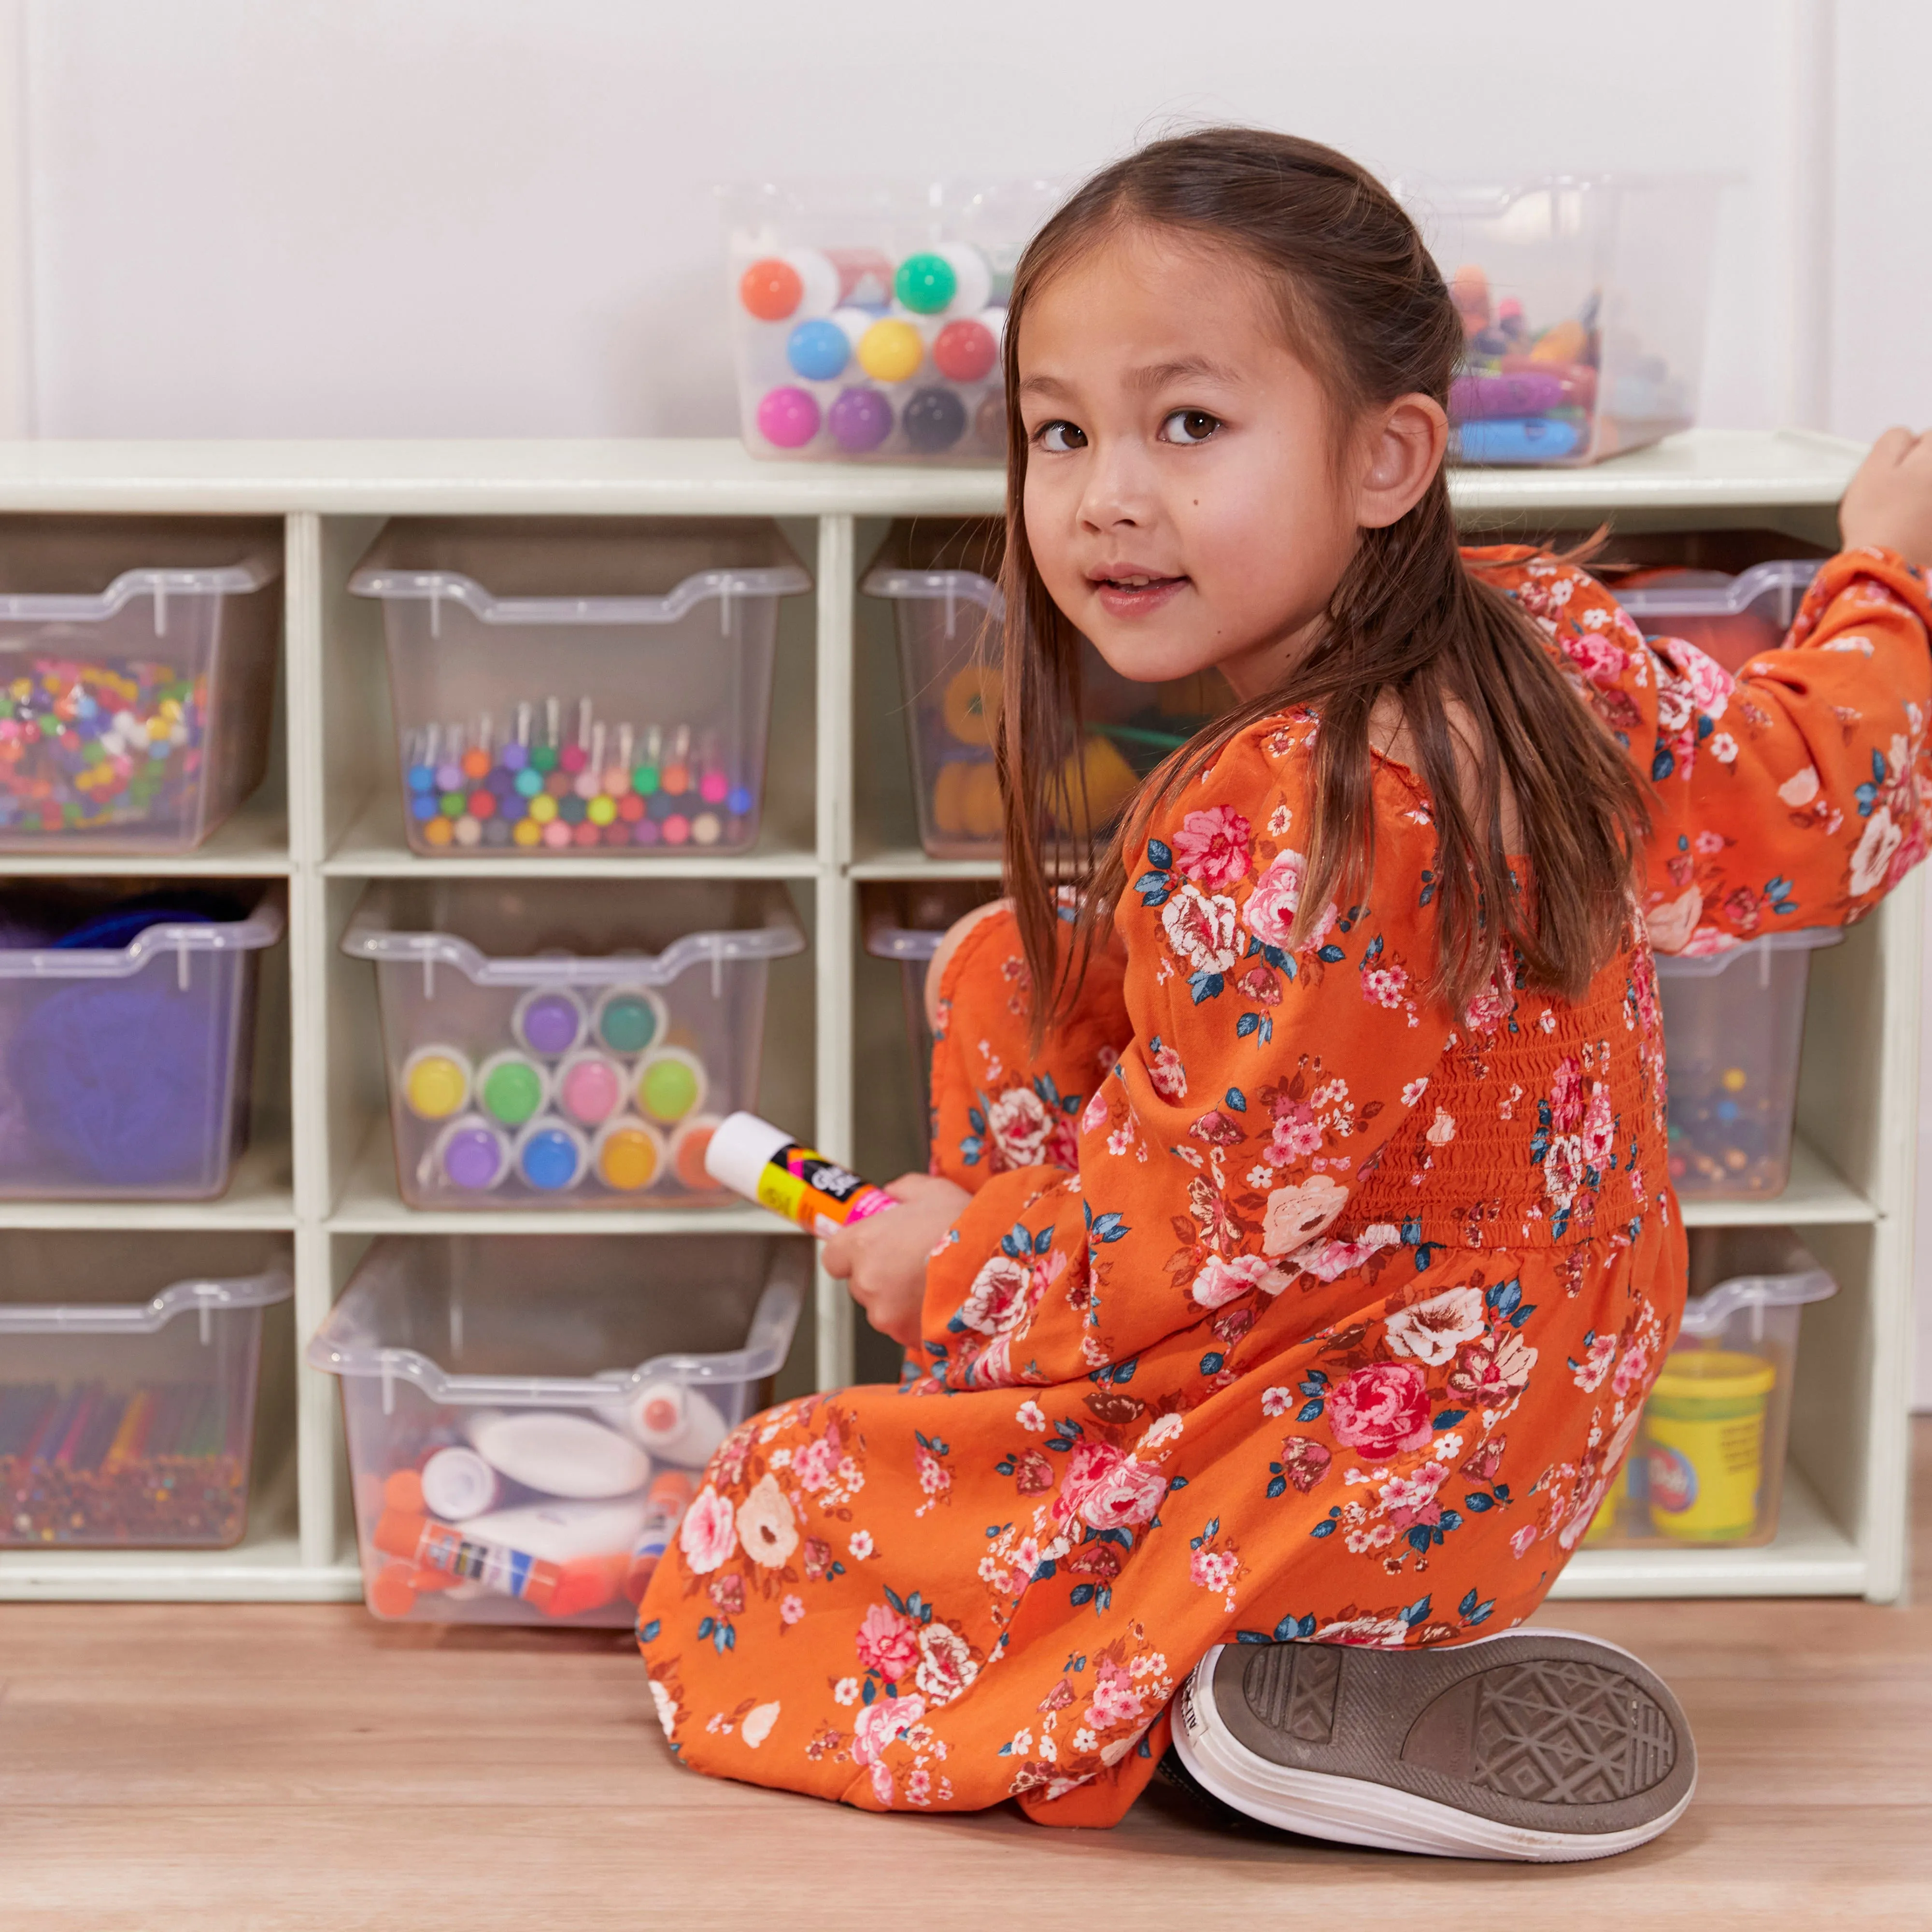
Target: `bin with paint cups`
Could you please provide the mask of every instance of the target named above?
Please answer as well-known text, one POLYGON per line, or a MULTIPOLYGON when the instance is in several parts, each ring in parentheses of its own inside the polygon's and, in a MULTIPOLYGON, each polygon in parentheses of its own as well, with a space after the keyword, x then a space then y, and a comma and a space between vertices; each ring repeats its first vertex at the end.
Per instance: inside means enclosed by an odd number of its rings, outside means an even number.
POLYGON ((1814 560, 1780 560, 1761 563, 1740 573, 1690 569, 1658 569, 1612 583, 1614 594, 1646 638, 1681 638, 1699 648, 1735 676, 1756 653, 1780 646, 1820 564, 1814 560))
POLYGON ((376 968, 400 1195, 412 1207, 576 1210, 686 1204, 724 1198, 704 1171, 704 1149, 720 1117, 757 1099, 769 962, 801 952, 806 940, 787 891, 776 881, 599 880, 594 892, 560 882, 446 879, 372 884, 353 914, 342 947, 376 968))
POLYGON ((1777 1196, 1788 1183, 1810 956, 1841 938, 1836 928, 1778 932, 1720 952, 1655 956, 1669 1072, 1669 1171, 1677 1192, 1685 1198, 1738 1199, 1777 1196))
POLYGON ((899 966, 907 1040, 916 1072, 922 1120, 929 1119, 932 1033, 926 1014, 926 982, 928 968, 946 932, 956 921, 998 893, 996 883, 970 880, 929 880, 920 882, 872 881, 861 886, 861 933, 867 955, 899 966))
POLYGON ((1449 398, 1454 457, 1466 464, 1586 464, 1652 443, 1696 422, 1714 237, 1718 183, 1711 178, 1586 176, 1550 177, 1495 187, 1399 181, 1395 190, 1422 230, 1461 318, 1466 348, 1449 398))
POLYGON ((808 1244, 788 1235, 386 1237, 374 1244, 306 1352, 310 1366, 340 1377, 366 1600, 378 1617, 434 1621, 628 1627, 650 1572, 669 1547, 710 1459, 736 1425, 762 1407, 790 1348, 811 1267, 808 1244))
POLYGON ((764 458, 952 463, 999 461, 1005 454, 1006 430, 1001 358, 1007 297, 1019 251, 1057 198, 1049 184, 1016 183, 794 191, 771 185, 728 193, 724 201, 742 440, 752 454, 764 458))
POLYGON ((1837 1285, 1795 1234, 1781 1227, 1692 1229, 1690 1234, 1690 1295, 1678 1338, 1655 1379, 1623 1469, 1592 1524, 1586 1543, 1594 1546, 1762 1545, 1777 1534, 1803 1308, 1834 1294, 1837 1285))
POLYGON ((225 1191, 249 1134, 260 958, 284 931, 281 886, 213 887, 182 880, 161 887, 108 880, 54 885, 19 880, 0 893, 0 1198, 211 1199, 225 1191))
POLYGON ((350 590, 382 604, 406 837, 415 851, 548 856, 614 850, 714 856, 748 850, 758 838, 764 790, 778 599, 808 590, 811 579, 775 522, 766 518, 395 519, 386 526, 350 578, 350 590))
POLYGON ((272 1238, 150 1231, 101 1232, 0 1229, 0 1549, 228 1548, 244 1536, 255 1462, 255 1420, 265 1317, 292 1293, 285 1242, 272 1238))
POLYGON ((23 516, 0 518, 0 851, 172 853, 197 847, 261 784, 267 772, 280 622, 281 533, 278 523, 230 519, 23 516))
MULTIPOLYGON (((896 520, 860 583, 863 592, 892 603, 899 650, 911 766, 921 842, 928 856, 946 859, 998 858, 1002 851, 1002 813, 994 754, 1000 693, 1003 525, 995 519, 920 518, 896 520)), ((1082 641, 1083 741, 1064 770, 1067 823, 1060 829, 1070 841, 1087 842, 1115 820, 1148 772, 1234 701, 1218 671, 1158 684, 1138 684, 1116 674, 1090 644, 1082 641)))

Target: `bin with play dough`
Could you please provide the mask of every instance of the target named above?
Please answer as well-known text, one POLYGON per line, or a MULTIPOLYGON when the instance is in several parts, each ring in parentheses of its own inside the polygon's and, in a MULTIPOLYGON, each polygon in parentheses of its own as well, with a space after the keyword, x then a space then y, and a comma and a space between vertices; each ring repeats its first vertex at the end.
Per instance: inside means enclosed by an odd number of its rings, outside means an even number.
POLYGON ((922 882, 876 881, 861 887, 861 927, 866 951, 870 956, 895 962, 900 966, 908 1040, 916 1071, 921 1100, 921 1119, 929 1118, 932 1032, 927 1018, 925 994, 927 969, 948 928, 998 891, 992 883, 968 880, 931 880, 922 882))
MULTIPOLYGON (((241 1541, 246 1528, 255 1453, 255 1418, 265 1314, 292 1294, 285 1238, 232 1234, 0 1229, 0 1549, 229 1547, 241 1541)), ((291 1358, 278 1352, 268 1371, 285 1387, 291 1358)))
MULTIPOLYGON (((896 521, 860 584, 866 593, 892 602, 898 635, 913 778, 922 844, 929 856, 948 859, 998 858, 1002 849, 1002 815, 994 754, 1000 692, 1000 628, 1005 607, 998 584, 1004 532, 995 519, 922 519, 896 521)), ((1069 760, 1070 840, 1088 841, 1116 819, 1147 772, 1234 700, 1218 672, 1157 684, 1138 684, 1120 676, 1082 640, 1083 740, 1077 767, 1069 760)))
POLYGON ((1794 1114, 1810 955, 1841 937, 1835 928, 1777 932, 1720 953, 1655 956, 1666 1047, 1669 1096, 1669 1164, 1672 1182, 1682 1197, 1718 1199, 1770 1197, 1782 1193, 1790 1178, 1794 1114))
POLYGON ((1696 422, 1718 188, 1711 178, 1543 177, 1510 184, 1480 185, 1398 182, 1395 189, 1421 229, 1462 318, 1465 355, 1449 398, 1455 457, 1467 464, 1582 464, 1643 446, 1696 422))
POLYGON ((776 881, 597 880, 594 890, 562 882, 446 879, 372 884, 358 904, 342 942, 346 953, 374 962, 377 976, 399 1192, 407 1204, 423 1208, 598 1209, 723 1202, 727 1198, 704 1171, 704 1151, 718 1119, 757 1102, 769 962, 802 951, 805 938, 786 888, 776 881))
POLYGON ((340 1378, 365 1598, 378 1617, 429 1621, 628 1627, 650 1569, 670 1545, 711 1456, 733 1428, 769 1401, 771 1381, 788 1357, 812 1263, 808 1241, 788 1236, 575 1234, 389 1236, 373 1244, 306 1351, 309 1366, 340 1378))
POLYGON ((1735 675, 1758 652, 1780 646, 1819 566, 1812 559, 1769 561, 1736 574, 1716 571, 1661 569, 1612 584, 1616 595, 1647 638, 1666 638, 1687 640, 1735 675))
POLYGON ((766 518, 398 518, 386 526, 350 578, 351 592, 382 602, 406 834, 412 850, 429 854, 476 851, 536 860, 588 851, 713 856, 748 850, 758 836, 779 598, 808 590, 811 580, 776 523, 766 518))
POLYGON ((1001 356, 1008 293, 1020 250, 1057 199, 1051 184, 1018 181, 995 184, 900 184, 796 190, 768 184, 724 196, 732 318, 743 441, 752 454, 765 458, 953 464, 998 462, 1005 455, 1006 431, 1001 356))
POLYGON ((280 622, 281 531, 278 522, 226 518, 20 515, 0 518, 0 852, 170 854, 197 847, 261 784, 268 770, 280 622))
POLYGON ((1837 1285, 1792 1232, 1780 1228, 1696 1228, 1690 1232, 1690 1294, 1677 1342, 1656 1376, 1623 1469, 1585 1539, 1587 1546, 1753 1544, 1769 1542, 1777 1532, 1803 1308, 1834 1294, 1837 1285))
POLYGON ((259 884, 228 889, 183 880, 163 886, 101 880, 59 884, 18 880, 0 892, 0 1198, 210 1199, 224 1192, 248 1136, 260 958, 284 932, 283 890, 259 884))

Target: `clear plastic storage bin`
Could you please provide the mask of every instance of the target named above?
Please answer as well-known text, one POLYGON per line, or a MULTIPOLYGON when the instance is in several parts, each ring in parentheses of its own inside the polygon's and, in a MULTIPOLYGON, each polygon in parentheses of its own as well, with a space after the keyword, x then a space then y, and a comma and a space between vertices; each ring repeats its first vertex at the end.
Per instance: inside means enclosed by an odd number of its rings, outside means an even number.
POLYGON ((1666 1360, 1646 1406, 1637 1438, 1587 1534, 1589 1546, 1761 1545, 1777 1534, 1802 1306, 1834 1294, 1837 1285, 1792 1232, 1782 1228, 1691 1230, 1690 1296, 1678 1342, 1666 1360))
POLYGON ((1420 224, 1463 319, 1466 357, 1450 395, 1455 455, 1468 464, 1580 464, 1641 447, 1696 421, 1715 225, 1717 184, 1711 180, 1592 177, 1547 178, 1510 187, 1482 188, 1399 182, 1396 190, 1420 224))
POLYGON ((376 962, 400 1192, 415 1207, 606 1208, 726 1200, 703 1167, 710 1134, 724 1114, 756 1104, 764 1020, 767 962, 801 952, 806 941, 785 887, 777 883, 650 880, 578 884, 458 880, 376 883, 364 895, 342 942, 346 953, 376 962))
MULTIPOLYGON (((918 519, 896 521, 860 585, 866 593, 892 602, 898 640, 913 776, 921 842, 929 856, 949 859, 998 858, 1002 850, 1002 812, 994 761, 1004 601, 998 583, 1004 544, 1004 527, 995 520, 918 519)), ((1070 795, 1085 801, 1064 830, 1070 838, 1088 839, 1112 821, 1154 765, 1234 701, 1218 671, 1161 684, 1137 684, 1114 673, 1091 644, 1083 645, 1084 738, 1078 770, 1067 772, 1070 795)))
POLYGON ((212 1198, 225 1190, 248 1132, 260 955, 280 938, 285 922, 279 887, 212 892, 184 883, 130 896, 124 888, 15 885, 0 894, 0 1198, 212 1198))
POLYGON ((411 848, 428 854, 476 848, 534 857, 596 848, 718 854, 748 850, 758 838, 764 776, 778 598, 808 590, 811 579, 775 523, 767 519, 565 518, 526 520, 472 518, 391 521, 351 576, 351 591, 382 601, 406 826, 411 848))
POLYGON ((901 967, 906 1029, 920 1084, 922 1119, 931 1117, 930 1077, 933 1037, 926 1011, 925 987, 928 968, 949 927, 998 892, 996 884, 967 880, 918 882, 872 882, 861 887, 862 932, 866 951, 871 956, 896 962, 901 967))
POLYGON ((1613 592, 1647 638, 1663 636, 1681 638, 1696 646, 1734 675, 1756 654, 1780 646, 1820 566, 1815 560, 1768 561, 1738 574, 1690 569, 1648 572, 1640 581, 1612 584, 1613 592))
POLYGON ((232 1546, 244 1535, 250 1491, 263 1310, 291 1295, 286 1266, 260 1244, 249 1244, 250 1271, 240 1272, 234 1238, 152 1232, 84 1234, 0 1230, 0 1548, 232 1546))
POLYGON ((753 454, 765 458, 952 463, 998 461, 1006 447, 1001 347, 1012 273, 1023 246, 1058 198, 1046 182, 789 190, 769 185, 728 194, 726 214, 742 440, 753 454))
POLYGON ((1670 1172, 1677 1192, 1685 1198, 1743 1198, 1777 1196, 1787 1184, 1810 952, 1840 938, 1836 928, 1811 928, 1771 934, 1724 952, 1700 956, 1656 956, 1668 1062, 1670 1172))
POLYGON ((367 1602, 377 1616, 431 1621, 628 1626, 650 1570, 670 1544, 710 1458, 734 1426, 760 1408, 789 1350, 812 1262, 808 1242, 788 1236, 388 1237, 374 1243, 306 1352, 310 1366, 340 1376, 367 1602))
POLYGON ((261 783, 266 770, 280 628, 281 541, 278 524, 211 519, 17 516, 0 518, 0 851, 182 852, 200 844, 261 783))

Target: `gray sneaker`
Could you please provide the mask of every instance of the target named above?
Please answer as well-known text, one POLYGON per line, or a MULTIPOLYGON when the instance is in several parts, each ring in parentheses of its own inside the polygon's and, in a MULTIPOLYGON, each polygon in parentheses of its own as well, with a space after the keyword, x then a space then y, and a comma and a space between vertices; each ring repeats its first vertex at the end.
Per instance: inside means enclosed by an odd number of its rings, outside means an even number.
POLYGON ((1499 1634, 1464 1646, 1400 1651, 1300 1642, 1217 1646, 1192 1672, 1178 1696, 1173 1744, 1186 1771, 1202 1790, 1247 1816, 1310 1837, 1422 1854, 1536 1862, 1583 1861, 1625 1852, 1665 1832, 1689 1804, 1696 1780, 1695 1747, 1681 1708, 1662 1681, 1626 1651, 1582 1635, 1534 1628, 1499 1634))

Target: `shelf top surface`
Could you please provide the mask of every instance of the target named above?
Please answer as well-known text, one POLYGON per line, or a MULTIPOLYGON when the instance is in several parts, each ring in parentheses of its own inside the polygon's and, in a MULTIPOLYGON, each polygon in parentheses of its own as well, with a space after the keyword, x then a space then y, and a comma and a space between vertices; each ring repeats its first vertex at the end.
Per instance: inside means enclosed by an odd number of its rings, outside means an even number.
MULTIPOLYGON (((1004 496, 1001 470, 770 461, 754 458, 734 439, 671 440, 125 442, 26 440, 0 443, 0 510, 200 513, 481 514, 956 514, 997 513, 1004 496)), ((1598 465, 1576 469, 1466 470, 1451 472, 1452 494, 1466 512, 1826 506, 1836 502, 1862 452, 1856 444, 1806 432, 1698 430, 1598 465)))

